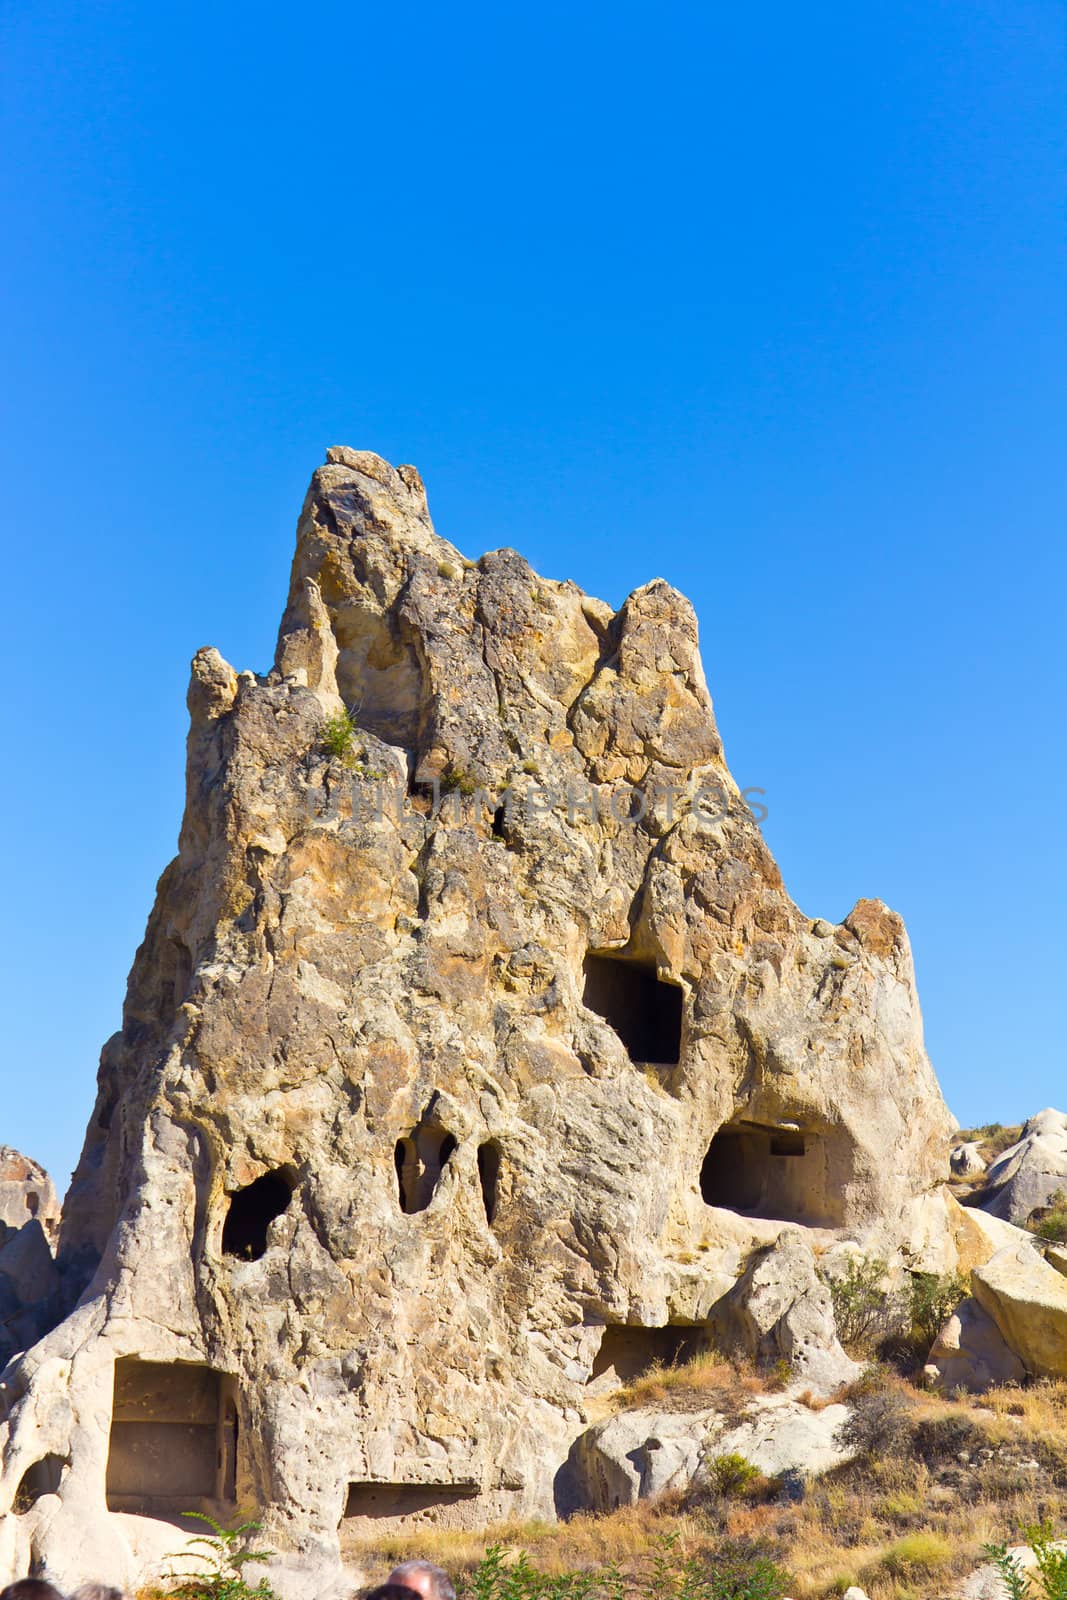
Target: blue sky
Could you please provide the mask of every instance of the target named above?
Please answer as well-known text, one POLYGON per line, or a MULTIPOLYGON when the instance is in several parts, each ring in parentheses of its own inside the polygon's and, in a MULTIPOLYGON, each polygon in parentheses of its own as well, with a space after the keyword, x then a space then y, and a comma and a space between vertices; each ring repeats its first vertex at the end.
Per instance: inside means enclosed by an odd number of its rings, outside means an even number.
POLYGON ((126 975, 180 820, 188 658, 211 642, 238 667, 268 668, 305 481, 329 444, 348 443, 421 468, 439 530, 472 556, 503 543, 614 602, 655 574, 688 592, 700 616, 705 664, 735 777, 767 790, 767 834, 794 897, 809 914, 841 918, 860 895, 882 896, 908 919, 931 1053, 951 1107, 963 1121, 1014 1120, 1064 1097, 1064 623, 1067 379, 1067 20, 1052 0, 955 0, 823 5, 287 5, 8 2, 1 12, 4 410, 0 454, 6 539, 2 1141, 39 1156, 66 1182, 92 1102, 98 1049, 118 1024, 126 975))

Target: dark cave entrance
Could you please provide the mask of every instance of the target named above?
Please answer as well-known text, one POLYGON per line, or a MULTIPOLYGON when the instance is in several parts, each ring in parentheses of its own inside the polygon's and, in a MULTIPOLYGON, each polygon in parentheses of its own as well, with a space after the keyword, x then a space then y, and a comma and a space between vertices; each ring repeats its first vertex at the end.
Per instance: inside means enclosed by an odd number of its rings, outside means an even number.
POLYGON ((712 1138, 700 1171, 700 1192, 706 1204, 761 1218, 796 1222, 812 1226, 838 1226, 844 1219, 844 1180, 852 1166, 841 1138, 795 1128, 740 1121, 723 1126, 712 1138))
POLYGON ((638 962, 613 953, 590 953, 585 957, 583 1003, 609 1023, 619 1037, 633 1061, 659 1065, 676 1065, 680 1058, 683 1012, 683 991, 679 986, 660 980, 653 964, 638 962))
POLYGON ((349 1484, 343 1516, 344 1521, 375 1523, 414 1519, 417 1523, 433 1523, 438 1521, 442 1512, 462 1502, 475 1499, 480 1487, 473 1484, 416 1484, 393 1482, 354 1482, 349 1484))
POLYGON ((492 1225, 495 1219, 498 1205, 502 1154, 500 1146, 494 1139, 479 1146, 477 1154, 478 1174, 487 1224, 492 1225))
POLYGON ((191 1510, 204 1511, 236 1501, 237 1410, 231 1380, 214 1369, 193 1364, 147 1361, 124 1357, 115 1362, 114 1397, 107 1466, 106 1493, 108 1510, 168 1516, 191 1510))
POLYGON ((655 1367, 668 1367, 682 1364, 696 1354, 701 1330, 683 1326, 643 1327, 611 1324, 605 1327, 603 1337, 592 1367, 589 1381, 593 1382, 606 1373, 612 1373, 619 1383, 629 1382, 643 1375, 655 1367))
POLYGON ((19 1482, 12 1504, 12 1509, 16 1515, 22 1515, 34 1505, 43 1495, 58 1493, 64 1470, 70 1465, 69 1458, 55 1454, 47 1454, 27 1468, 19 1482))
POLYGON ((270 1224, 288 1208, 294 1191, 294 1181, 284 1172, 280 1170, 265 1174, 231 1196, 222 1236, 222 1254, 245 1260, 259 1260, 267 1249, 267 1235, 270 1224))
POLYGON ((397 1140, 394 1156, 401 1210, 406 1214, 419 1213, 429 1205, 444 1169, 458 1146, 455 1137, 436 1121, 421 1121, 411 1134, 397 1140))

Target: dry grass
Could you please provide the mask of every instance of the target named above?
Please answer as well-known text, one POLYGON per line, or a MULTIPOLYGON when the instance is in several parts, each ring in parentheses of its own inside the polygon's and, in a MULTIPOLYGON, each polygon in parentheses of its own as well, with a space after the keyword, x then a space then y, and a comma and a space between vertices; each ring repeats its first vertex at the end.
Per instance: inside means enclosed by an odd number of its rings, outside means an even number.
MULTIPOLYGON (((477 1532, 436 1529, 346 1539, 346 1555, 382 1578, 396 1561, 418 1556, 435 1560, 458 1576, 471 1572, 490 1543, 528 1552, 533 1565, 550 1574, 617 1563, 626 1569, 652 1553, 663 1534, 676 1534, 686 1554, 711 1553, 722 1537, 757 1542, 792 1575, 795 1600, 829 1600, 855 1582, 874 1600, 927 1600, 950 1592, 958 1579, 981 1564, 984 1543, 1016 1539, 1025 1528, 1048 1518, 1059 1528, 1067 1527, 1067 1379, 993 1390, 979 1399, 949 1399, 915 1388, 896 1374, 880 1374, 853 1387, 855 1403, 886 1396, 900 1408, 907 1446, 856 1460, 817 1480, 800 1503, 785 1502, 766 1480, 742 1497, 708 1494, 696 1502, 673 1494, 600 1516, 579 1514, 566 1523, 508 1522, 477 1532)), ((755 1375, 710 1353, 684 1365, 650 1372, 622 1392, 626 1404, 739 1406, 762 1386, 755 1375)))
POLYGON ((647 1406, 683 1410, 717 1406, 730 1413, 740 1410, 756 1394, 765 1392, 769 1384, 743 1361, 728 1360, 714 1349, 696 1355, 686 1362, 670 1366, 655 1364, 643 1375, 625 1385, 611 1397, 613 1410, 647 1406))

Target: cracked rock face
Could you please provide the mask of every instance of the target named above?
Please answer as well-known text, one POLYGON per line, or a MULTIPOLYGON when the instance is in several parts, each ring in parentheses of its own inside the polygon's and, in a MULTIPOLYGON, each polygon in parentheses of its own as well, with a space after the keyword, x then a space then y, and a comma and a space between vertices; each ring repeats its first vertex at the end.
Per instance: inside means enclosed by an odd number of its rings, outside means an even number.
POLYGON ((407 1519, 483 1525, 500 1516, 554 1514, 554 1482, 603 1387, 700 1337, 753 1254, 793 1227, 813 1257, 845 1240, 875 1239, 884 1253, 921 1236, 934 1266, 955 1260, 942 1171, 951 1124, 924 1052, 909 947, 901 920, 878 901, 861 900, 838 927, 800 914, 724 761, 688 601, 659 579, 634 592, 617 613, 502 549, 471 563, 434 533, 418 473, 341 448, 315 473, 304 508, 274 671, 238 674, 211 649, 192 662, 186 815, 130 978, 123 1029, 103 1050, 98 1098, 64 1215, 58 1260, 72 1312, 4 1373, 1 1570, 35 1564, 58 1579, 136 1576, 129 1525, 200 1505, 224 1514, 255 1505, 293 1573, 323 1573, 353 1536, 407 1519))

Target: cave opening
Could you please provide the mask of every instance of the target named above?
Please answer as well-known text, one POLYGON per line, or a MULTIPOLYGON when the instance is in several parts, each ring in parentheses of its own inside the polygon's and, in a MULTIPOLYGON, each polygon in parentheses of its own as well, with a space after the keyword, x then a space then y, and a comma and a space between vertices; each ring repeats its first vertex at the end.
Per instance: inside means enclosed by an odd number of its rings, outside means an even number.
POLYGON ((458 1145, 455 1137, 437 1122, 422 1122, 407 1135, 397 1141, 394 1152, 394 1158, 401 1209, 405 1214, 414 1214, 425 1210, 434 1195, 441 1175, 458 1145))
POLYGON ((412 1519, 420 1523, 432 1523, 440 1520, 441 1514, 459 1503, 474 1499, 480 1490, 477 1484, 418 1484, 394 1482, 351 1482, 348 1487, 343 1515, 345 1522, 365 1520, 369 1523, 397 1521, 412 1519))
POLYGON ((44 1456, 27 1468, 19 1482, 11 1507, 16 1515, 24 1514, 44 1495, 58 1493, 65 1468, 69 1465, 69 1458, 53 1453, 44 1456))
POLYGON ((213 1368, 189 1363, 157 1362, 128 1356, 115 1362, 113 1406, 106 1477, 107 1509, 150 1515, 173 1515, 191 1510, 206 1511, 236 1501, 237 1412, 230 1379, 213 1368))
POLYGON ((487 1223, 491 1226, 497 1213, 502 1154, 499 1144, 494 1139, 480 1144, 477 1154, 478 1174, 487 1223))
POLYGON ((583 1003, 609 1023, 619 1037, 633 1061, 658 1065, 676 1065, 680 1059, 683 1013, 683 991, 679 986, 659 979, 654 964, 638 962, 615 953, 590 953, 585 957, 583 1003))
POLYGON ((611 1374, 620 1383, 630 1382, 657 1367, 672 1367, 683 1363, 696 1354, 701 1330, 683 1326, 644 1327, 610 1324, 605 1327, 601 1343, 593 1362, 589 1381, 593 1382, 605 1374, 611 1374))
POLYGON ((714 1135, 704 1157, 698 1182, 704 1203, 754 1217, 795 1222, 815 1226, 838 1226, 844 1219, 844 1181, 851 1168, 849 1153, 840 1139, 836 1141, 792 1125, 778 1126, 741 1121, 725 1125, 714 1135))
POLYGON ((285 1212, 291 1202, 294 1184, 287 1174, 280 1170, 267 1173, 232 1194, 222 1234, 222 1254, 250 1261, 259 1259, 266 1253, 269 1225, 285 1212))

